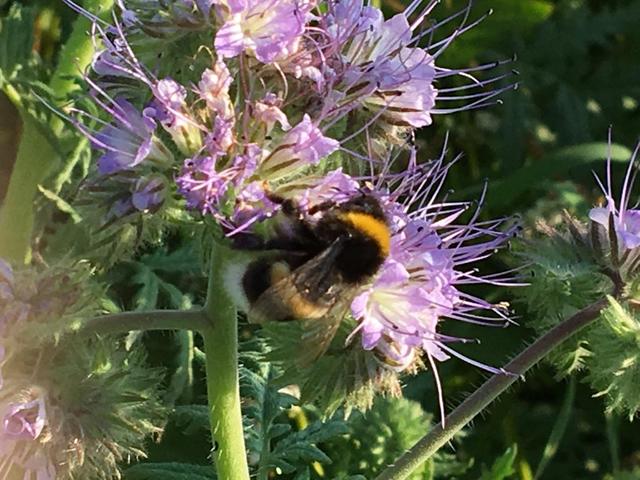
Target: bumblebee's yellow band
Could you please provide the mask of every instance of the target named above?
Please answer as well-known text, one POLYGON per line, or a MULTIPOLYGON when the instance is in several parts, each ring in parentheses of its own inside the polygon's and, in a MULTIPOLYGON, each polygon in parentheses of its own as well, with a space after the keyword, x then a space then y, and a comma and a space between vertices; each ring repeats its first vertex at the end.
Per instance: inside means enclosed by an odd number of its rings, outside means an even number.
POLYGON ((375 241, 379 246, 384 257, 388 256, 390 249, 390 231, 388 225, 383 221, 369 214, 360 212, 348 212, 340 215, 340 218, 352 224, 357 229, 375 241))

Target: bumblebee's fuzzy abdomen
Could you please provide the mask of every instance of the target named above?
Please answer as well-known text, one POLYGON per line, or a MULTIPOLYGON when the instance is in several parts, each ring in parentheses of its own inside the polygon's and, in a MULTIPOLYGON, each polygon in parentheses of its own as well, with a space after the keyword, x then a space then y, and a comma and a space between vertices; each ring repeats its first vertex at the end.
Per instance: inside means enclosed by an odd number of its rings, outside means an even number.
POLYGON ((336 263, 336 267, 340 273, 345 282, 353 284, 360 283, 377 273, 377 272, 385 260, 386 256, 376 241, 370 238, 363 236, 356 236, 348 239, 344 241, 343 249, 338 256, 336 263))

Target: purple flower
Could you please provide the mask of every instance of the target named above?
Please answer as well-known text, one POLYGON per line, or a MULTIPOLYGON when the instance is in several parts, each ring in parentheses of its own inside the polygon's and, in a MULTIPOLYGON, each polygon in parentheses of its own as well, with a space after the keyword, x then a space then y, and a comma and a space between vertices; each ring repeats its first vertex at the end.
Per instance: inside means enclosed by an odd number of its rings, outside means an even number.
POLYGON ((131 203, 135 209, 141 212, 149 212, 154 213, 159 209, 164 202, 167 194, 167 187, 165 178, 160 176, 151 176, 138 179, 131 196, 131 203))
POLYGON ((2 420, 2 431, 0 438, 14 439, 36 440, 42 432, 47 421, 44 397, 40 396, 32 401, 9 404, 2 420))
POLYGON ((233 80, 227 67, 222 61, 218 60, 212 69, 206 69, 202 74, 200 82, 198 84, 198 92, 201 98, 204 99, 211 112, 226 119, 231 119, 234 115, 233 107, 229 93, 229 88, 233 80))
POLYGON ((213 127, 205 138, 205 146, 213 157, 219 157, 224 156, 235 142, 233 129, 234 125, 234 120, 226 120, 217 115, 213 122, 213 127))
POLYGON ((402 48, 397 55, 391 58, 381 66, 375 73, 378 87, 375 93, 364 100, 364 104, 370 107, 377 107, 382 110, 384 116, 390 123, 418 128, 431 124, 431 111, 435 105, 437 92, 433 85, 436 71, 431 57, 424 50, 413 48, 402 48))
POLYGON ((199 157, 185 161, 181 174, 176 180, 179 192, 185 197, 188 207, 199 210, 202 214, 209 213, 220 218, 223 204, 225 200, 225 195, 229 189, 238 188, 254 173, 262 154, 262 149, 253 143, 246 147, 244 154, 233 157, 232 164, 218 170, 216 164, 216 157, 209 156, 199 157))
MULTIPOLYGON (((590 209, 589 216, 592 221, 600 225, 608 232, 612 224, 618 240, 619 249, 623 251, 640 247, 640 209, 629 208, 630 196, 632 192, 635 175, 634 169, 638 153, 640 149, 640 143, 638 143, 631 156, 621 191, 618 206, 613 195, 611 177, 611 157, 607 158, 606 177, 606 187, 596 175, 596 179, 606 198, 606 206, 590 209)), ((611 144, 611 133, 609 133, 609 144, 611 144)))
MULTIPOLYGON (((454 39, 477 24, 464 25, 464 21, 451 35, 423 48, 417 46, 424 37, 431 38, 436 27, 426 25, 427 19, 437 2, 429 2, 419 11, 422 2, 412 1, 405 11, 387 20, 379 9, 367 5, 361 0, 347 0, 339 2, 331 2, 331 7, 318 21, 322 36, 317 37, 315 50, 322 50, 322 60, 315 56, 319 69, 325 77, 324 84, 333 90, 322 92, 333 104, 326 111, 332 115, 343 116, 355 108, 364 108, 375 113, 371 123, 380 118, 394 125, 416 128, 428 125, 432 122, 432 115, 476 108, 490 104, 489 100, 513 85, 493 90, 487 90, 468 95, 467 92, 501 80, 508 75, 499 75, 484 82, 477 81, 471 76, 471 72, 486 70, 502 63, 483 65, 464 70, 445 69, 434 65, 435 60, 454 39), (470 79, 469 84, 436 90, 433 83, 458 74, 470 79), (471 103, 455 108, 443 109, 435 107, 436 101, 457 101, 471 99, 471 103)), ((437 25, 444 25, 461 16, 466 19, 467 15, 454 14, 447 19, 439 21, 437 25)))
POLYGON ((400 174, 388 174, 363 178, 374 185, 374 193, 382 200, 392 232, 390 254, 373 281, 354 298, 351 307, 352 313, 358 324, 351 338, 360 333, 362 348, 371 350, 389 366, 398 371, 409 368, 417 356, 425 356, 434 372, 441 399, 442 395, 435 363, 454 356, 492 372, 500 371, 463 356, 448 344, 455 342, 465 342, 470 340, 447 336, 439 332, 440 323, 446 318, 487 325, 503 326, 509 323, 509 313, 504 304, 492 304, 463 291, 466 284, 483 283, 498 285, 517 285, 510 273, 482 276, 467 266, 490 256, 517 232, 518 225, 509 226, 505 219, 482 222, 477 221, 477 211, 467 223, 456 223, 471 204, 438 202, 437 197, 441 189, 450 165, 442 165, 442 159, 425 165, 417 165, 413 155, 408 169, 400 174))
POLYGON ((356 95, 364 105, 383 110, 382 115, 392 123, 418 128, 431 123, 430 113, 434 106, 437 93, 433 85, 436 74, 433 58, 423 49, 409 47, 413 40, 412 29, 405 14, 399 14, 386 21, 380 11, 371 7, 362 7, 362 2, 352 2, 351 9, 346 19, 331 16, 329 28, 338 39, 344 42, 345 51, 344 84, 351 95, 356 95), (350 36, 344 34, 351 31, 350 36))
POLYGON ((42 443, 47 441, 45 431, 48 421, 44 397, 40 395, 31 395, 32 400, 27 400, 6 404, 2 408, 2 420, 0 426, 0 464, 9 466, 9 470, 14 471, 10 465, 16 465, 23 473, 25 479, 50 480, 55 480, 56 476, 55 467, 42 443))
POLYGON ((271 63, 295 50, 296 45, 305 30, 306 13, 311 9, 310 3, 297 0, 227 0, 228 11, 224 23, 218 31, 214 43, 217 54, 223 57, 235 57, 245 51, 253 55, 262 63, 271 63))
POLYGON ((186 160, 180 174, 176 180, 179 193, 185 197, 187 204, 189 208, 198 210, 202 213, 215 213, 218 206, 229 185, 229 180, 217 172, 216 167, 216 158, 211 156, 204 156, 186 160))
POLYGON ((260 174, 270 180, 280 179, 308 165, 315 165, 323 158, 337 150, 340 144, 337 140, 324 136, 318 127, 314 125, 309 116, 305 114, 301 122, 286 133, 271 153, 261 164, 259 170, 260 174))
POLYGON ((116 99, 109 110, 114 118, 114 123, 105 127, 91 137, 93 147, 106 151, 98 160, 98 171, 104 175, 132 168, 138 165, 150 156, 156 153, 154 134, 156 126, 155 121, 145 113, 141 113, 127 101, 123 99, 116 99))
POLYGON ((257 102, 254 107, 254 115, 255 119, 266 124, 267 128, 267 133, 271 131, 275 123, 279 123, 283 131, 288 131, 291 127, 285 114, 280 108, 282 104, 282 100, 272 93, 268 93, 263 99, 257 102))
POLYGON ((171 136, 174 142, 184 155, 191 155, 199 151, 202 145, 201 127, 198 121, 192 117, 186 104, 187 93, 184 87, 170 78, 166 78, 157 82, 153 90, 155 99, 151 107, 144 110, 160 122, 163 127, 171 136))

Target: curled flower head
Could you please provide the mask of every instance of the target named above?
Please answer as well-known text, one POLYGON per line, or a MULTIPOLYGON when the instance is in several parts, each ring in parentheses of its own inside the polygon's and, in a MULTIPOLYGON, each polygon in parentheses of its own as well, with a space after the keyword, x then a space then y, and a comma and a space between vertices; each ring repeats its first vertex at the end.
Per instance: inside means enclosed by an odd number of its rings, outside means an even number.
MULTIPOLYGON (((601 230, 608 232, 610 241, 613 240, 611 248, 616 250, 615 255, 623 254, 626 250, 633 250, 640 246, 640 210, 630 207, 630 202, 635 176, 636 159, 640 150, 640 142, 634 150, 630 158, 618 201, 617 203, 612 189, 611 162, 611 154, 607 160, 605 185, 596 175, 597 181, 605 196, 606 205, 594 208, 589 213, 590 220, 601 230)), ((611 145, 611 131, 609 137, 609 145, 611 145)))
POLYGON ((158 433, 164 417, 164 410, 160 405, 157 387, 160 378, 157 371, 145 367, 139 354, 130 353, 125 355, 113 351, 116 341, 110 348, 99 342, 91 345, 77 345, 67 344, 61 349, 47 345, 38 350, 27 348, 13 354, 10 358, 0 401, 0 463, 12 473, 20 472, 20 478, 30 479, 80 478, 118 478, 121 474, 118 463, 143 455, 145 436, 158 433), (42 355, 47 355, 48 362, 39 362, 42 355), (127 375, 123 377, 122 368, 127 368, 127 375))
MULTIPOLYGON (((334 1, 280 0, 259 1, 249 0, 182 0, 169 6, 153 1, 119 0, 120 14, 110 26, 94 17, 94 33, 104 48, 94 63, 94 74, 86 78, 96 102, 114 119, 98 135, 80 126, 105 153, 99 163, 100 181, 89 180, 96 190, 109 191, 109 206, 101 210, 102 224, 132 222, 144 211, 170 212, 178 204, 218 220, 229 235, 244 229, 273 213, 265 195, 269 192, 305 200, 304 185, 314 185, 316 180, 343 160, 350 162, 349 172, 362 172, 371 156, 376 156, 380 168, 389 145, 402 145, 414 129, 431 124, 433 115, 486 105, 504 89, 493 87, 507 75, 498 75, 481 83, 471 75, 501 64, 483 65, 466 70, 452 70, 437 66, 438 56, 455 38, 478 23, 466 24, 468 9, 429 27, 426 22, 438 2, 414 0, 403 12, 385 20, 382 11, 361 0, 334 1), (199 24, 214 36, 213 45, 195 47, 187 41, 175 60, 165 58, 166 43, 149 40, 145 28, 166 18, 178 18, 186 25, 199 24), (150 202, 145 191, 157 189, 148 178, 163 178, 163 205, 157 195, 150 202), (462 20, 455 33, 438 40, 437 27, 457 21, 462 20), (447 88, 446 77, 464 76, 470 84, 447 88), (437 107, 438 102, 470 100, 468 104, 450 109, 437 107), (124 176, 146 177, 144 189, 124 176), (103 176, 122 172, 128 174, 108 179, 103 176), (205 23, 189 19, 205 17, 205 23)), ((143 218, 143 229, 151 222, 143 218)))

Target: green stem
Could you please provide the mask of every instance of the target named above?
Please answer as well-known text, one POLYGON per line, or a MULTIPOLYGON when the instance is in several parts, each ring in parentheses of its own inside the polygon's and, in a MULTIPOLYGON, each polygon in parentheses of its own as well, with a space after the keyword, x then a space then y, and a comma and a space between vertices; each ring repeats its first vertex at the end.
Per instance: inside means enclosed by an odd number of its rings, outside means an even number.
POLYGON ((78 329, 81 335, 120 333, 139 330, 188 330, 203 331, 209 328, 208 320, 202 310, 153 310, 149 311, 136 311, 98 316, 83 322, 78 329))
POLYGON ((215 447, 214 455, 218 478, 226 480, 249 480, 249 474, 245 444, 239 391, 237 319, 236 308, 224 288, 223 270, 231 252, 218 243, 212 253, 208 291, 204 311, 209 321, 209 328, 203 332, 206 360, 207 385, 212 439, 215 447))
POLYGON ((392 465, 387 467, 375 480, 401 480, 406 478, 418 467, 451 439, 458 432, 529 369, 545 357, 555 348, 578 331, 599 317, 600 312, 608 303, 606 299, 602 299, 578 312, 549 331, 538 339, 507 364, 504 369, 511 374, 497 374, 491 377, 461 404, 446 417, 445 428, 436 427, 415 444, 411 449, 404 454, 392 465))
POLYGON ((46 139, 40 132, 36 123, 28 114, 22 114, 23 123, 21 139, 6 195, 0 211, 0 256, 14 263, 25 263, 29 261, 29 251, 34 220, 33 201, 39 184, 50 167, 56 160, 56 154, 46 139))
MULTIPOLYGON (((83 15, 79 15, 74 22, 71 33, 60 52, 57 67, 51 78, 49 85, 58 99, 65 101, 70 92, 80 87, 75 82, 90 63, 94 54, 94 46, 89 34, 92 21, 83 15)), ((113 6, 113 0, 84 0, 82 4, 84 9, 105 20, 113 6)))
MULTIPOLYGON (((7 193, 0 212, 0 256, 14 262, 28 262, 34 221, 33 202, 38 185, 58 162, 58 155, 46 138, 38 129, 38 125, 22 107, 22 101, 18 92, 10 85, 5 85, 5 92, 20 111, 23 123, 23 130, 7 193)), ((94 52, 93 43, 87 34, 91 21, 80 15, 74 24, 72 33, 61 51, 57 67, 52 76, 49 85, 60 102, 66 101, 76 85, 74 80, 90 63, 94 52)), ((85 8, 95 13, 105 15, 111 8, 114 0, 86 0, 84 4, 85 8)), ((51 128, 55 135, 61 134, 64 124, 58 117, 52 121, 51 128)))
POLYGON ((619 422, 620 418, 618 414, 610 412, 605 413, 607 438, 612 464, 612 470, 614 474, 620 471, 620 456, 619 433, 619 422))

